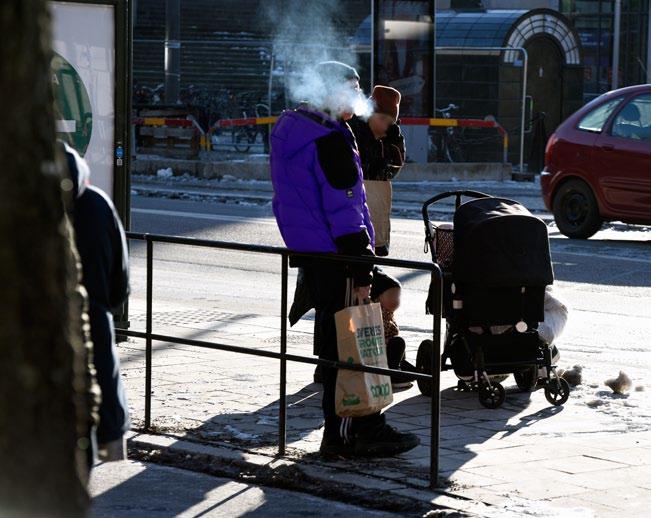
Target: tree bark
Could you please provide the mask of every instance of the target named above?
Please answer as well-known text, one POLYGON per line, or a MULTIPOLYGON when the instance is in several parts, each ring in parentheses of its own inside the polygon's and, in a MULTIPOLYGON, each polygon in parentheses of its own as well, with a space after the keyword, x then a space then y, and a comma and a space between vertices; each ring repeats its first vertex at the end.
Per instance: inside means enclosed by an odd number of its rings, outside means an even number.
POLYGON ((87 476, 85 465, 86 431, 88 420, 84 350, 81 328, 84 299, 79 283, 79 271, 61 191, 70 191, 70 182, 63 181, 61 161, 55 158, 55 127, 50 72, 51 49, 50 18, 46 0, 1 0, 0 5, 0 145, 0 514, 39 516, 85 516, 88 508, 87 476))

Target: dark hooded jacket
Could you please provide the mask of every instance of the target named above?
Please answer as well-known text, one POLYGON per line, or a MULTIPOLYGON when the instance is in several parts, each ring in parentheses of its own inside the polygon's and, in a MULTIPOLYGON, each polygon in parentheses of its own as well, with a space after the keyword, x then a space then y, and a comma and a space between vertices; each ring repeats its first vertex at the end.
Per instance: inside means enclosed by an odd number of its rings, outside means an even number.
POLYGON ((363 171, 364 180, 383 181, 391 180, 397 176, 405 162, 405 143, 398 124, 394 124, 388 129, 387 136, 380 139, 376 139, 367 122, 355 115, 349 122, 357 143, 363 171))
POLYGON ((89 305, 89 315, 94 362, 97 370, 97 380, 102 391, 102 401, 100 407, 100 422, 97 432, 98 443, 104 443, 119 439, 129 428, 128 407, 119 373, 119 362, 115 348, 115 335, 112 311, 118 310, 127 299, 129 292, 128 259, 125 232, 112 202, 102 190, 86 184, 88 172, 87 164, 71 148, 66 148, 66 156, 73 181, 75 198, 72 216, 75 233, 75 241, 82 265, 82 282, 88 293, 89 305))

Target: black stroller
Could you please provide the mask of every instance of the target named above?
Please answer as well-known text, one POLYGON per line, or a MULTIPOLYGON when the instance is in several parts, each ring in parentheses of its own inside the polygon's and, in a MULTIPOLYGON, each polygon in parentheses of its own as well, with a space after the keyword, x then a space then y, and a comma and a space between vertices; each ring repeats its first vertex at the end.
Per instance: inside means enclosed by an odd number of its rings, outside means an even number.
MULTIPOLYGON (((545 288, 554 282, 546 224, 517 202, 472 191, 455 191, 440 194, 425 202, 422 209, 426 235, 425 252, 430 250, 434 262, 438 263, 443 272, 443 316, 447 322, 441 370, 453 369, 458 378, 458 390, 477 390, 480 403, 487 408, 497 408, 505 401, 505 391, 501 383, 512 373, 519 388, 525 392, 543 387, 548 401, 557 406, 566 403, 570 390, 567 381, 557 376, 552 361, 551 345, 543 342, 539 337, 537 327, 544 319, 545 288), (433 225, 429 216, 429 207, 451 196, 455 198, 454 224, 433 225), (463 197, 472 199, 462 204, 463 197)), ((432 341, 427 339, 418 347, 417 370, 429 374, 431 370, 432 341)), ((418 380, 419 389, 423 395, 431 396, 431 383, 418 380)), ((432 310, 432 292, 426 309, 432 310)))

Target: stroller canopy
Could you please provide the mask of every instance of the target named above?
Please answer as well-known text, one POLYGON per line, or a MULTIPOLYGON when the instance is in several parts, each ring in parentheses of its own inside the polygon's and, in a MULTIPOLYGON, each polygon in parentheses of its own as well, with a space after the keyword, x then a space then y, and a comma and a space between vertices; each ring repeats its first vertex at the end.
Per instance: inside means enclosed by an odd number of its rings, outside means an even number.
POLYGON ((547 228, 544 222, 530 213, 524 206, 512 200, 492 197, 477 199, 464 203, 456 210, 454 218, 454 239, 455 255, 453 269, 454 281, 493 287, 544 286, 554 283, 547 228))

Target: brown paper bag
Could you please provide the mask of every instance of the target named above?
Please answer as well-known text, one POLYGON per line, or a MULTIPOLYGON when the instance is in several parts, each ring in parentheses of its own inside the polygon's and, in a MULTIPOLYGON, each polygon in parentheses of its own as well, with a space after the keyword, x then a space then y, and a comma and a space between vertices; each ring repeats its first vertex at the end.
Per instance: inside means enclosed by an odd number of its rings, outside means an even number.
MULTIPOLYGON (((335 314, 339 360, 344 362, 384 368, 388 368, 381 309, 379 303, 347 307, 335 314)), ((390 376, 338 369, 335 398, 337 415, 341 417, 359 417, 376 413, 393 402, 393 397, 390 376)))
POLYGON ((372 223, 375 231, 375 247, 388 246, 390 241, 390 218, 392 203, 392 185, 390 181, 380 181, 364 180, 364 183, 368 205, 372 223))

